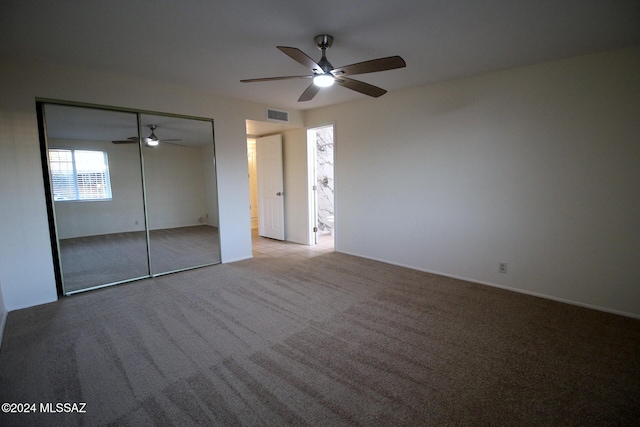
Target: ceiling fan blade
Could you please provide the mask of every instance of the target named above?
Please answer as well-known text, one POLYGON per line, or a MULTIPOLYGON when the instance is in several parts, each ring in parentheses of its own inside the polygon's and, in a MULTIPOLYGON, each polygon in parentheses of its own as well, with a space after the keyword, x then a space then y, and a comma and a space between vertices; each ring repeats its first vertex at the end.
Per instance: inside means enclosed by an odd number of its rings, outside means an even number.
POLYGON ((298 102, 301 102, 308 101, 314 98, 316 94, 320 91, 320 87, 312 83, 301 95, 298 100, 298 102))
POLYGON ((110 141, 114 144, 123 144, 134 143, 138 143, 138 137, 130 137, 125 140, 118 140, 110 141))
POLYGON ((336 76, 351 75, 368 73, 388 70, 406 67, 406 62, 399 56, 391 56, 389 57, 381 58, 362 62, 335 68, 331 72, 336 76))
POLYGON ((262 78, 248 79, 240 80, 240 82, 246 83, 255 82, 274 81, 279 80, 296 79, 307 78, 311 78, 314 76, 310 75, 304 75, 300 76, 290 76, 272 77, 262 78))
POLYGON ((383 89, 373 85, 356 80, 344 77, 336 77, 335 82, 347 88, 361 93, 370 96, 375 97, 379 97, 385 94, 387 91, 383 89))
POLYGON ((313 70, 315 74, 323 73, 322 68, 312 59, 299 49, 293 47, 277 46, 278 49, 296 61, 304 66, 313 70))

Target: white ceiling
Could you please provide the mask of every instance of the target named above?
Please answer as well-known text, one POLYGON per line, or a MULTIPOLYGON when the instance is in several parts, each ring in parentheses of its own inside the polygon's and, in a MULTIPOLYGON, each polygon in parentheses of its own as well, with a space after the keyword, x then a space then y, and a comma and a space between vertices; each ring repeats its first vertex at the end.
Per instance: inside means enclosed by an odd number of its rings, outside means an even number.
POLYGON ((298 103, 297 99, 308 84, 308 79, 258 83, 240 83, 239 79, 305 74, 309 71, 276 49, 277 45, 297 47, 318 61, 321 52, 314 47, 313 36, 326 33, 336 37, 327 57, 336 66, 398 54, 405 59, 408 68, 363 75, 357 79, 394 91, 497 70, 640 44, 640 0, 384 0, 353 1, 335 0, 241 0, 231 1, 197 0, 140 0, 104 1, 70 0, 0 0, 0 54, 5 60, 13 58, 32 58, 58 64, 99 69, 163 83, 184 86, 208 93, 254 101, 281 109, 308 109, 367 97, 339 86, 323 89, 312 102, 298 103))

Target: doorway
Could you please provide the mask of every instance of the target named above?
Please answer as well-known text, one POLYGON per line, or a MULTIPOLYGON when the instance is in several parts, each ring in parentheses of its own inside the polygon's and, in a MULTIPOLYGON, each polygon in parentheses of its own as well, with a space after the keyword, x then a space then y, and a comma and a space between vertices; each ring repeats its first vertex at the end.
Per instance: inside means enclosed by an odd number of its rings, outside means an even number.
POLYGON ((313 244, 317 244, 321 241, 334 240, 335 232, 334 162, 334 125, 328 125, 320 127, 312 128, 307 130, 307 153, 309 177, 310 199, 309 212, 310 216, 309 220, 311 232, 310 240, 313 244))
POLYGON ((258 232, 260 236, 278 240, 285 240, 284 193, 282 137, 280 134, 256 138, 256 157, 258 192, 258 232))
POLYGON ((283 173, 287 187, 285 196, 284 188, 274 189, 273 194, 281 192, 284 202, 286 226, 285 241, 308 246, 323 243, 332 248, 335 234, 334 167, 335 126, 331 124, 319 126, 311 129, 296 128, 286 132, 274 133, 263 136, 259 133, 249 133, 249 128, 258 129, 255 123, 247 120, 247 139, 249 200, 246 206, 250 209, 251 229, 254 241, 265 234, 259 233, 260 221, 264 216, 260 211, 259 171, 261 162, 254 141, 259 145, 261 139, 280 135, 282 142, 282 158, 283 173))
POLYGON ((268 136, 247 139, 248 167, 251 224, 252 232, 257 228, 257 235, 281 241, 285 240, 284 195, 284 182, 282 140, 282 136, 277 134, 268 136))

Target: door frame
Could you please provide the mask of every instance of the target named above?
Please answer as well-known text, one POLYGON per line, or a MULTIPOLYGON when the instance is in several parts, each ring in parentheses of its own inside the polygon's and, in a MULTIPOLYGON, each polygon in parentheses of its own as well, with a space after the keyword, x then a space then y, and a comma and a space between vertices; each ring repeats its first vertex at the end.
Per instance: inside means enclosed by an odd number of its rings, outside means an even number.
POLYGON ((307 197, 307 228, 308 232, 307 239, 307 244, 311 246, 317 244, 317 215, 317 195, 316 178, 317 174, 316 157, 316 147, 315 141, 312 137, 316 128, 307 128, 307 139, 306 143, 307 159, 307 186, 308 190, 307 197))

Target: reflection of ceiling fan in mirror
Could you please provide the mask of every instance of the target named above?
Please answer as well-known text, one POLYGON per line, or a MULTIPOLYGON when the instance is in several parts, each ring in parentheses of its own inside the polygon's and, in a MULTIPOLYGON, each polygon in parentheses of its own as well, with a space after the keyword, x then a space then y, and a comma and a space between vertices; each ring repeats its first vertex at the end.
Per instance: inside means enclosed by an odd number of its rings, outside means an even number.
MULTIPOLYGON (((162 143, 166 143, 176 145, 183 145, 174 143, 182 140, 180 139, 159 139, 155 134, 155 130, 157 129, 157 125, 153 124, 148 126, 152 133, 147 137, 141 139, 146 147, 154 147, 162 143)), ((134 137, 130 137, 124 140, 115 140, 111 142, 117 144, 121 144, 138 143, 138 137, 134 137)))

